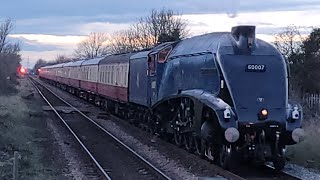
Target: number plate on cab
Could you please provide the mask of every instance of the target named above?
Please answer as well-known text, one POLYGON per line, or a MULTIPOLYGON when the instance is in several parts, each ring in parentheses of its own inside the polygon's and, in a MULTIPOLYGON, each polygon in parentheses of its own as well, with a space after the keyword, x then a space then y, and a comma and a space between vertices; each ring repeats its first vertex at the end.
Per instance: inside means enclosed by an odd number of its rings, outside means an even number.
POLYGON ((245 71, 248 72, 265 72, 266 70, 266 65, 260 64, 247 64, 246 67, 245 71))

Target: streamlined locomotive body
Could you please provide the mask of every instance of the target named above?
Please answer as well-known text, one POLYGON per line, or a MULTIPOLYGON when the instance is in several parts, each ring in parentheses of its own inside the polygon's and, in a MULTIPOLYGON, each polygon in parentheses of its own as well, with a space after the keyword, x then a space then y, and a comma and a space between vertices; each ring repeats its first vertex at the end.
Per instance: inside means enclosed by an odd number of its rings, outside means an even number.
MULTIPOLYGON (((94 94, 96 103, 114 114, 125 117, 141 127, 148 128, 154 133, 183 147, 189 151, 210 159, 225 168, 229 168, 238 157, 273 162, 276 169, 283 169, 285 162, 284 154, 286 145, 298 143, 303 139, 304 133, 301 128, 302 116, 302 109, 300 105, 288 101, 288 78, 287 63, 280 53, 271 45, 261 40, 255 38, 255 26, 238 26, 233 28, 231 32, 212 33, 194 37, 176 42, 172 42, 161 44, 150 50, 123 55, 111 55, 100 61, 96 70, 100 80, 96 81, 98 89, 94 94), (103 78, 110 79, 116 83, 112 86, 119 86, 117 79, 122 79, 125 83, 121 85, 124 97, 120 99, 112 96, 117 93, 103 93, 108 90, 99 88, 103 78), (124 76, 120 73, 119 66, 112 66, 118 63, 126 63, 125 68, 129 70, 124 76), (103 64, 110 64, 111 71, 104 73, 103 64)), ((40 77, 47 79, 53 75, 49 72, 50 76, 40 73, 40 77)), ((48 67, 40 72, 48 72, 48 67)), ((87 90, 79 88, 83 94, 87 90)), ((54 77, 51 81, 56 81, 54 77)))

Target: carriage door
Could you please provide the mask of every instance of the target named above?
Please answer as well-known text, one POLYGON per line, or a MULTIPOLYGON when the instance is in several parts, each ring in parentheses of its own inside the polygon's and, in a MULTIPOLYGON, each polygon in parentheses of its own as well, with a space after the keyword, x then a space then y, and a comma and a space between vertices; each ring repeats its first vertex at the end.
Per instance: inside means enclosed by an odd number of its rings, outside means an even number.
POLYGON ((156 83, 157 85, 156 81, 157 79, 156 74, 157 56, 157 55, 155 52, 154 54, 150 54, 148 58, 148 83, 147 91, 148 99, 148 103, 150 106, 154 104, 156 102, 157 98, 157 93, 156 88, 157 90, 156 83))

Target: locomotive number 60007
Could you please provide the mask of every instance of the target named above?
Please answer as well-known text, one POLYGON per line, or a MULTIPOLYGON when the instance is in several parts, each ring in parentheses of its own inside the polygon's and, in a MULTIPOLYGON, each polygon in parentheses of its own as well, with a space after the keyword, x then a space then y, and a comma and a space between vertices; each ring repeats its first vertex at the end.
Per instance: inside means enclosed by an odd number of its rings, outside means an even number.
POLYGON ((266 66, 262 64, 247 64, 246 67, 246 71, 249 72, 265 72, 266 70, 266 66))

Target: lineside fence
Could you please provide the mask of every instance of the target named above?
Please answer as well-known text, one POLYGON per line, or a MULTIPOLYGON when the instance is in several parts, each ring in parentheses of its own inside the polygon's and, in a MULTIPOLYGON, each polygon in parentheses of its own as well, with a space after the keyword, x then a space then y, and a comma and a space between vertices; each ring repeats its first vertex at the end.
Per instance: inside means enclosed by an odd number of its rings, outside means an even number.
POLYGON ((305 94, 303 97, 303 101, 309 109, 313 109, 319 111, 320 109, 320 94, 305 94))

